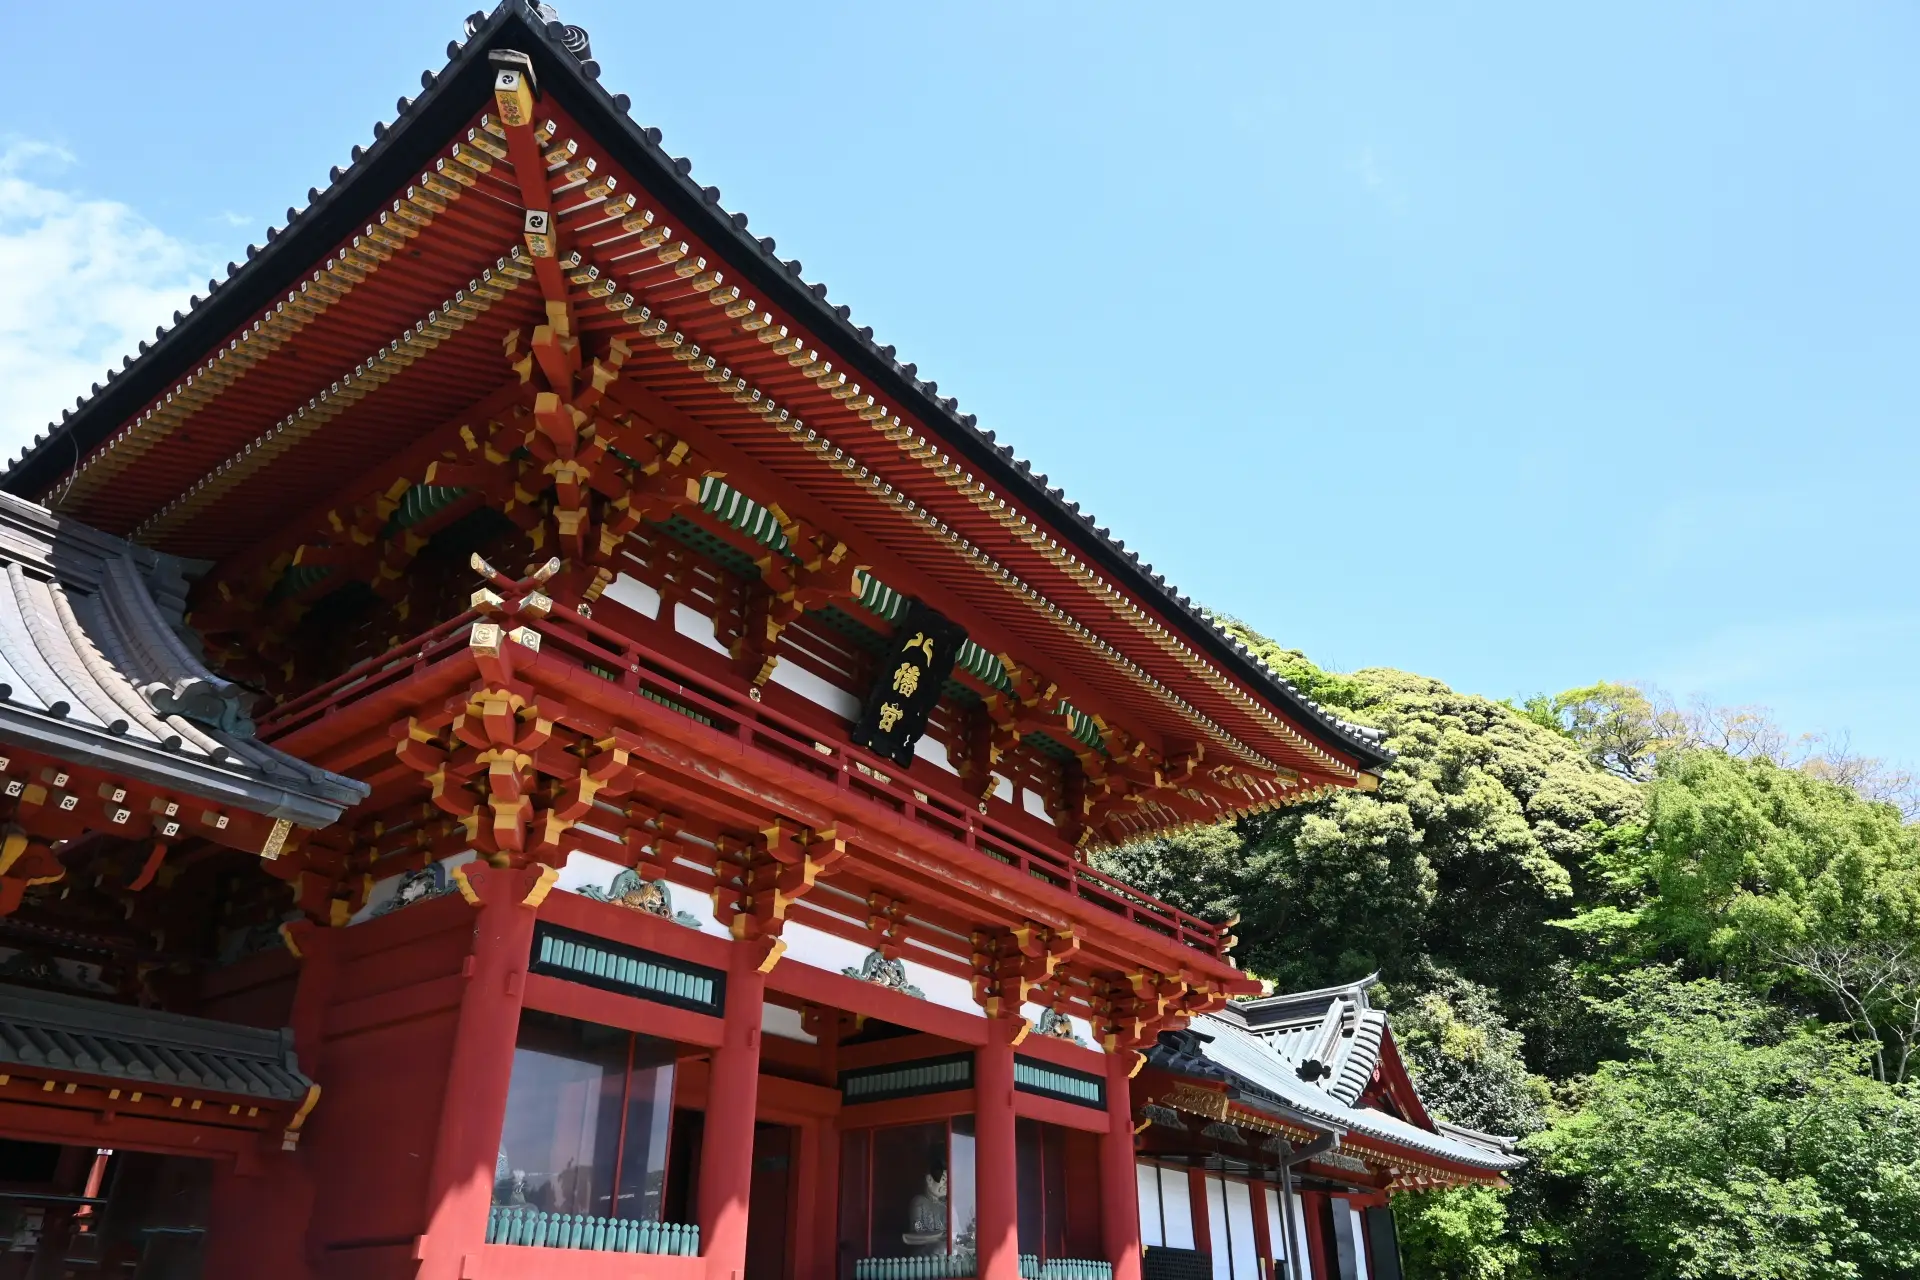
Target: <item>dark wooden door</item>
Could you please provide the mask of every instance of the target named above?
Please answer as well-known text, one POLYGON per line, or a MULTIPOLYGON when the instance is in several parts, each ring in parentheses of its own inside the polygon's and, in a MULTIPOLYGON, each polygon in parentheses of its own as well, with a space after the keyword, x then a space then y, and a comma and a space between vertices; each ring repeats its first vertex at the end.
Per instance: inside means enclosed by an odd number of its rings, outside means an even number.
POLYGON ((746 1271, 744 1280, 789 1280, 793 1273, 791 1263, 793 1160, 797 1146, 795 1130, 788 1126, 760 1122, 755 1129, 750 1187, 746 1271))

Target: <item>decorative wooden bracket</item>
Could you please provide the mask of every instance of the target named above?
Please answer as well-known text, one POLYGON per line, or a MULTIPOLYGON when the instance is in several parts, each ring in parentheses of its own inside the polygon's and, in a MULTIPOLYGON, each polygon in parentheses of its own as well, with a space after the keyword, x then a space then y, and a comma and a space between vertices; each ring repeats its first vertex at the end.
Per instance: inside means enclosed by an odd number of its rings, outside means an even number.
POLYGON ((845 843, 832 828, 816 832, 776 821, 750 841, 724 840, 716 866, 716 885, 713 898, 716 919, 738 939, 777 938, 783 933, 790 906, 812 888, 817 879, 845 855, 845 843))
POLYGON ((1053 999, 1059 998, 1054 984, 1063 964, 1078 954, 1080 941, 1071 928, 1055 931, 1029 921, 1008 930, 977 930, 973 935, 974 997, 990 1017, 1018 1017, 1037 989, 1047 988, 1053 999))

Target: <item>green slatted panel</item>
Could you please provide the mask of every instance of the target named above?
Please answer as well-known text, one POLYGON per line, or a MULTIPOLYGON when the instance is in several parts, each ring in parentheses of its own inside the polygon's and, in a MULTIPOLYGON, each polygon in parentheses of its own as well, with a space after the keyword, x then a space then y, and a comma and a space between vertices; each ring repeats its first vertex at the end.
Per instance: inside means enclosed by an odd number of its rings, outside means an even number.
POLYGON ((699 1255, 699 1233, 697 1225, 624 1218, 564 1214, 540 1210, 530 1205, 495 1205, 490 1210, 486 1240, 488 1244, 592 1250, 602 1252, 661 1254, 693 1257, 699 1255))
POLYGON ((1016 1057, 1014 1066, 1015 1084, 1070 1099, 1087 1106, 1104 1106, 1102 1082, 1084 1078, 1078 1074, 1055 1070, 1028 1059, 1016 1057))
MULTIPOLYGON (((639 686, 635 691, 641 696, 697 722, 712 727, 714 722, 711 718, 677 701, 639 686)), ((610 680, 619 679, 614 673, 606 672, 604 677, 610 680)), ((596 675, 600 673, 596 668, 596 675)))
POLYGON ((398 507, 389 518, 387 528, 388 533, 396 529, 410 528, 436 514, 452 503, 465 496, 467 491, 461 487, 415 484, 402 497, 398 507))
POLYGON ((971 1082, 971 1063, 964 1060, 924 1063, 907 1063, 896 1069, 850 1076, 842 1084, 844 1101, 850 1104, 881 1094, 897 1097, 932 1093, 967 1087, 971 1082))
POLYGON ((1091 718, 1063 701, 1057 709, 1067 717, 1074 737, 1087 746, 1104 751, 1104 738, 1095 722, 1091 718))
POLYGON ((1075 753, 1068 747, 1050 735, 1039 731, 1031 731, 1022 736, 1022 742, 1038 751, 1063 763, 1071 763, 1077 759, 1075 753))
POLYGON ((290 565, 267 597, 270 602, 289 596, 296 595, 331 576, 336 570, 330 566, 308 565, 290 565))
POLYGON ((1010 689, 1011 683, 1000 660, 970 640, 966 640, 956 656, 956 664, 989 686, 1004 691, 1010 689))
POLYGON ((652 526, 693 550, 711 559, 731 574, 752 581, 759 580, 759 570, 753 559, 737 547, 717 537, 680 516, 674 516, 652 526))
POLYGON ((791 554, 789 539, 769 511, 716 477, 704 476, 700 486, 700 505, 705 511, 764 545, 783 554, 791 554))
POLYGON ((716 1005, 713 979, 664 964, 645 961, 563 937, 544 935, 539 940, 537 962, 638 990, 655 993, 698 1004, 716 1005))
POLYGON ((906 598, 881 582, 870 573, 862 573, 863 587, 859 602, 864 607, 888 622, 896 622, 906 607, 906 598))

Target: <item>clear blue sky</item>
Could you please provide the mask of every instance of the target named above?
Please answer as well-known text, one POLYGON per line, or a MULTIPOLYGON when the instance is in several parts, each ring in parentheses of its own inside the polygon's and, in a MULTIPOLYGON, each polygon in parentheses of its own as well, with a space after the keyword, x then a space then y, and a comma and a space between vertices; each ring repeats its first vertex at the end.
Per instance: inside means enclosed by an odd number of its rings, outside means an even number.
MULTIPOLYGON (((1333 665, 1398 665, 1499 697, 1617 677, 1774 709, 1791 730, 1850 731, 1855 749, 1920 765, 1920 595, 1914 583, 1920 166, 1915 163, 1920 17, 1910 4, 1549 6, 968 4, 665 6, 569 0, 562 15, 590 29, 604 78, 711 185, 869 325, 1192 594, 1333 665)), ((442 59, 471 3, 15 5, 4 169, 0 167, 0 369, 18 384, 8 430, 55 411, 121 351, 121 311, 162 308, 277 222, 442 59)))

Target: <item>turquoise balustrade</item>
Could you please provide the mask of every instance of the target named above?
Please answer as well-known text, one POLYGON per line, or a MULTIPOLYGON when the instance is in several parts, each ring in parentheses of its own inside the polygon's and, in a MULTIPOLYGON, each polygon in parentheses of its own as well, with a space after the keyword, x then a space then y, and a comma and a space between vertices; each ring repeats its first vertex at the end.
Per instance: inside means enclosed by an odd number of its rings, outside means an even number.
POLYGON ((1104 1261, 1081 1259, 1049 1259, 1043 1262, 1036 1255, 1021 1255, 1019 1269, 1023 1280, 1112 1280, 1112 1265, 1104 1261))
MULTIPOLYGON (((969 1252, 905 1257, 877 1257, 855 1260, 853 1280, 966 1280, 977 1275, 975 1255, 969 1252)), ((1019 1257, 1019 1273, 1023 1280, 1112 1280, 1112 1265, 1104 1261, 1077 1259, 1049 1259, 1044 1262, 1034 1254, 1019 1257)))
POLYGON ((854 1280, 968 1280, 976 1275, 976 1261, 973 1252, 962 1253, 922 1255, 907 1257, 873 1257, 855 1260, 854 1280))
POLYGON ((613 1252, 697 1256, 699 1252, 698 1226, 673 1223, 552 1213, 525 1206, 495 1206, 490 1209, 486 1243, 613 1252))

